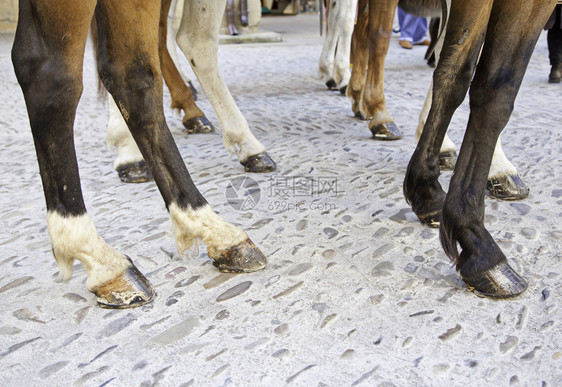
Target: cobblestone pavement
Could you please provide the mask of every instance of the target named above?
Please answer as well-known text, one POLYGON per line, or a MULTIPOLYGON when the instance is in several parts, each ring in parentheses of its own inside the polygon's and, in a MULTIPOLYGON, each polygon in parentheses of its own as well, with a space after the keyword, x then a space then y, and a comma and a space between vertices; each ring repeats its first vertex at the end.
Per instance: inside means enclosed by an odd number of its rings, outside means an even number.
MULTIPOLYGON (((394 36, 387 61, 386 86, 388 107, 406 136, 399 142, 373 142, 365 122, 353 119, 348 99, 326 88, 317 77, 317 63, 321 49, 317 16, 304 15, 263 19, 261 27, 283 34, 283 43, 220 46, 220 70, 251 127, 280 167, 274 174, 245 175, 235 156, 227 153, 218 134, 187 135, 165 96, 167 121, 197 185, 218 213, 246 230, 270 260, 266 270, 246 275, 220 274, 212 265, 203 246, 180 259, 176 251, 167 214, 155 184, 122 185, 112 167, 114 153, 105 146, 106 106, 97 99, 95 70, 91 47, 86 52, 85 89, 76 118, 76 144, 86 202, 100 233, 109 243, 131 256, 158 290, 153 304, 133 310, 105 310, 95 306, 94 296, 85 289, 85 272, 78 263, 69 283, 54 283, 58 270, 51 253, 46 229, 44 200, 24 103, 9 60, 12 35, 0 35, 0 247, 0 385, 220 386, 224 385, 367 386, 485 385, 562 386, 561 310, 562 168, 559 106, 562 86, 547 83, 549 69, 545 34, 540 38, 504 137, 504 149, 532 190, 525 202, 486 201, 486 224, 514 267, 530 281, 528 291, 512 301, 482 300, 466 289, 440 247, 437 230, 422 227, 402 197, 402 178, 415 144, 414 131, 432 71, 423 61, 424 48, 400 49, 394 36), (257 184, 240 188, 238 178, 248 176, 257 184), (248 199, 242 208, 236 198, 248 199)), ((465 101, 452 120, 450 135, 459 145, 468 112, 465 101)), ((201 92, 198 104, 217 127, 219 122, 201 92)), ((444 187, 452 174, 442 174, 444 187)))

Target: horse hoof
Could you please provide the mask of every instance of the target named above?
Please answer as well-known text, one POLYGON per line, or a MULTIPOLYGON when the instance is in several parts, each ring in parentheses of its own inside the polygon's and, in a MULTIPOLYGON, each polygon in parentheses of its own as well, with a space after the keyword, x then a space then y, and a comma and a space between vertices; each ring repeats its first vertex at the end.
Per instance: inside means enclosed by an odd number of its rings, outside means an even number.
MULTIPOLYGON (((445 197, 445 193, 438 187, 434 187, 422 196, 424 197, 415 197, 417 196, 410 197, 406 196, 408 203, 410 203, 413 211, 419 219, 421 223, 432 228, 438 228, 440 225, 442 209, 445 197)), ((405 191, 414 192, 410 190, 405 190, 405 191)))
POLYGON ((454 170, 455 164, 456 164, 457 154, 455 150, 451 150, 439 154, 439 161, 440 169, 443 170, 454 170))
POLYGON ((505 262, 501 263, 484 272, 481 272, 465 278, 461 274, 461 279, 466 283, 467 287, 480 297, 485 297, 497 299, 502 299, 514 297, 522 293, 526 290, 528 285, 526 281, 521 277, 505 262))
POLYGON ((152 180, 152 176, 145 161, 143 160, 140 161, 122 165, 117 167, 116 170, 121 181, 125 183, 141 183, 146 182, 152 180))
POLYGON ((426 225, 432 228, 439 228, 440 224, 441 211, 437 211, 431 213, 422 215, 418 215, 418 218, 422 224, 426 225))
POLYGON ((262 152, 255 155, 250 156, 245 160, 240 162, 244 166, 246 172, 260 173, 264 173, 269 172, 276 170, 276 164, 270 157, 266 152, 262 152))
POLYGON ((148 303, 153 299, 155 292, 152 286, 146 277, 138 270, 129 257, 126 258, 131 262, 131 266, 125 270, 125 272, 116 278, 101 285, 91 291, 96 295, 98 305, 103 308, 120 309, 131 308, 141 306, 148 303))
POLYGON ((527 198, 529 194, 529 189, 517 174, 513 175, 501 176, 488 179, 487 187, 492 197, 503 200, 519 200, 527 198))
POLYGON ((344 86, 339 88, 339 90, 341 94, 341 95, 345 96, 346 94, 347 89, 347 85, 344 86))
POLYGON ((217 267, 221 272, 234 273, 247 273, 257 271, 263 269, 266 265, 266 258, 260 250, 256 247, 252 241, 249 238, 239 244, 218 252, 217 256, 209 256, 214 260, 213 265, 217 267))
POLYGON ((188 80, 187 84, 190 90, 194 101, 197 101, 197 96, 198 92, 197 91, 190 80, 189 82, 188 80))
POLYGON ((200 117, 195 117, 185 121, 183 124, 186 129, 188 134, 201 133, 209 133, 214 131, 214 127, 208 120, 205 116, 200 117))
POLYGON ((329 79, 325 84, 330 90, 337 89, 337 84, 334 79, 329 79))
POLYGON ((373 139, 379 140, 383 140, 388 141, 401 139, 403 136, 402 134, 394 122, 388 122, 386 123, 378 124, 371 127, 370 126, 370 130, 373 136, 373 139))

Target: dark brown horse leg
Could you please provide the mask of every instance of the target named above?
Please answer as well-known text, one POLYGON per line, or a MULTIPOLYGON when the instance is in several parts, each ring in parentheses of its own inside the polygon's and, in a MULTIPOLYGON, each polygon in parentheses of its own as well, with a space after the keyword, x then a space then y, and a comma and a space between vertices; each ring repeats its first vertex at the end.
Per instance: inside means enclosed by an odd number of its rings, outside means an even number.
MULTIPOLYGON (((479 295, 495 298, 504 298, 516 296, 526 290, 527 284, 508 264, 505 256, 484 226, 484 196, 489 168, 498 136, 508 122, 519 87, 540 32, 555 5, 555 1, 543 2, 529 2, 525 0, 496 0, 493 6, 480 60, 477 66, 470 92, 470 114, 467 129, 444 206, 440 236, 445 251, 457 265, 457 269, 462 279, 479 295), (458 254, 457 243, 461 246, 462 252, 458 254)), ((452 8, 452 16, 463 10, 452 8)))
POLYGON ((72 276, 73 260, 78 259, 88 272, 87 287, 97 295, 101 306, 120 308, 141 305, 151 300, 154 292, 150 284, 127 257, 113 249, 99 236, 91 219, 87 214, 82 194, 73 138, 73 126, 76 109, 82 90, 82 71, 84 48, 95 5, 94 0, 70 1, 44 1, 20 0, 19 5, 19 20, 12 52, 14 68, 25 98, 32 130, 47 207, 47 222, 53 253, 60 269, 59 279, 68 280, 72 276))
POLYGON ((404 196, 418 217, 423 222, 435 228, 439 225, 445 194, 438 180, 440 174, 439 155, 442 142, 451 119, 454 112, 464 99, 470 84, 481 47, 483 42, 490 11, 493 0, 481 0, 479 6, 472 6, 458 3, 454 3, 449 19, 443 48, 433 78, 433 92, 431 109, 415 151, 409 163, 404 182, 404 196), (470 20, 464 19, 463 14, 470 15, 470 20))
POLYGON ((369 0, 369 17, 368 38, 369 56, 366 81, 362 96, 363 104, 367 111, 367 117, 370 117, 369 127, 374 139, 381 140, 396 140, 402 138, 402 134, 394 122, 386 107, 384 89, 384 65, 389 46, 392 30, 393 20, 398 0, 369 0))
POLYGON ((184 111, 184 115, 182 122, 188 133, 208 133, 214 130, 212 125, 195 103, 190 87, 186 85, 183 79, 175 65, 167 49, 166 40, 168 16, 171 0, 163 0, 161 6, 159 28, 159 45, 158 49, 161 67, 164 80, 170 92, 172 101, 171 109, 179 109, 184 111))
POLYGON ((165 201, 175 227, 176 243, 181 254, 199 238, 206 244, 208 254, 221 271, 250 272, 265 267, 265 257, 254 245, 243 230, 225 221, 214 213, 194 184, 189 174, 165 121, 162 106, 162 82, 158 54, 158 28, 159 2, 145 2, 142 7, 132 8, 120 0, 99 0, 95 13, 99 34, 98 67, 102 81, 117 103, 165 201))

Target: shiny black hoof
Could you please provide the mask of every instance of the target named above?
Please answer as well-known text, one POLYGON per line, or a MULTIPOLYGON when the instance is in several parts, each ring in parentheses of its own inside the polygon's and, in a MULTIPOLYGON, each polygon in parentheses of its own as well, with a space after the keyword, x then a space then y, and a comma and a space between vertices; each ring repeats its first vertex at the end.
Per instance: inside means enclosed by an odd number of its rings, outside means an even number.
POLYGON ((152 176, 145 161, 141 160, 142 161, 122 165, 117 167, 116 170, 121 181, 127 183, 141 183, 146 182, 152 180, 152 176))
POLYGON ((190 90, 194 101, 197 101, 197 96, 198 92, 197 91, 190 80, 186 83, 190 90))
POLYGON ((370 127, 370 130, 373 136, 373 139, 379 140, 383 140, 388 141, 401 139, 403 136, 402 134, 394 122, 387 122, 370 127))
POLYGON ((325 83, 327 87, 331 90, 337 89, 337 84, 334 79, 330 79, 325 83))
POLYGON ((521 277, 505 262, 501 263, 486 271, 466 277, 462 276, 462 268, 460 275, 461 279, 466 283, 467 287, 480 297, 485 297, 497 299, 503 299, 517 296, 525 291, 528 286, 527 282, 521 277))
POLYGON ((213 254, 213 256, 209 255, 213 260, 213 265, 218 268, 220 272, 235 273, 247 273, 257 271, 263 269, 266 265, 266 258, 262 252, 256 247, 252 241, 249 238, 239 244, 213 254))
POLYGON ((344 86, 339 88, 340 94, 344 96, 346 95, 347 89, 347 85, 344 86))
POLYGON ((456 164, 457 154, 455 150, 449 150, 451 151, 444 152, 439 154, 439 161, 440 169, 443 170, 454 170, 455 164, 456 164))
POLYGON ((530 190, 524 183, 518 175, 514 175, 510 175, 491 178, 487 180, 487 187, 492 197, 503 200, 520 200, 528 197, 530 190))
POLYGON ((155 291, 146 277, 138 270, 129 257, 127 257, 131 264, 124 273, 114 279, 102 284, 91 291, 96 295, 98 305, 103 308, 118 309, 132 308, 144 305, 150 302, 155 295, 155 291))
POLYGON ((200 117, 195 117, 183 122, 183 124, 189 134, 200 133, 209 133, 214 131, 214 127, 205 116, 200 117))
POLYGON ((264 173, 273 171, 277 168, 276 164, 269 156, 266 151, 255 155, 250 156, 245 160, 240 163, 244 166, 246 172, 260 173, 264 173))

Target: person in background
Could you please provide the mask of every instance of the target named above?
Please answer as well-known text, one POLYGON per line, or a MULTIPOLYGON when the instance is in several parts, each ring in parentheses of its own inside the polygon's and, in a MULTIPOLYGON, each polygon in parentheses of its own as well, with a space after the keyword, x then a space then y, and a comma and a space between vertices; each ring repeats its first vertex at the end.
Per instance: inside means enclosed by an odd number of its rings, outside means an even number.
POLYGON ((414 45, 429 45, 430 41, 426 38, 427 28, 428 27, 426 18, 412 15, 407 13, 398 6, 398 17, 401 34, 399 41, 400 46, 406 49, 412 49, 414 45))
POLYGON ((547 35, 547 39, 551 69, 549 76, 549 83, 560 83, 562 78, 562 28, 561 24, 562 10, 562 5, 557 5, 554 11, 544 29, 548 30, 547 35))

